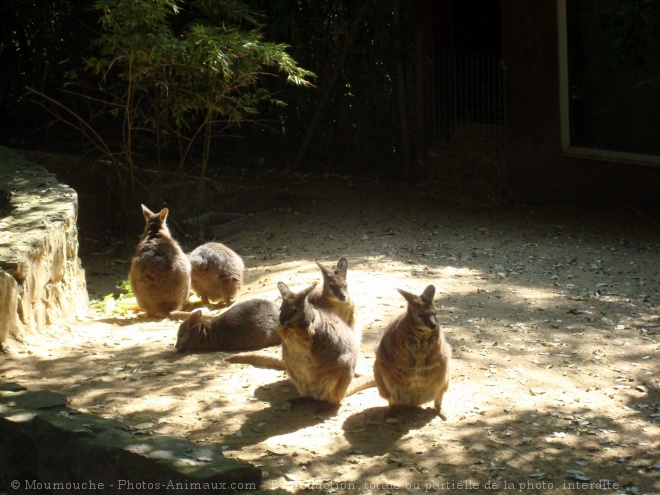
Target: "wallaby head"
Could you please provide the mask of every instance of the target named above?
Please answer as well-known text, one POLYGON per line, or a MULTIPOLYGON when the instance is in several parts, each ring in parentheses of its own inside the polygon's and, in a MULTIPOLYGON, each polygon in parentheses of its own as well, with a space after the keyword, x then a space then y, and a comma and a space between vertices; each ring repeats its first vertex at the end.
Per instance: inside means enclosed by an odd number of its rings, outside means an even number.
POLYGON ((401 289, 397 289, 400 294, 407 300, 408 304, 407 313, 418 328, 430 331, 437 331, 438 326, 435 309, 433 303, 433 299, 435 292, 435 288, 432 284, 425 288, 422 294, 418 296, 401 289))
POLYGON ((311 305, 307 301, 307 295, 314 289, 317 284, 315 283, 303 291, 296 293, 292 292, 284 282, 279 282, 277 286, 282 296, 282 303, 280 309, 279 323, 282 328, 299 329, 306 329, 314 319, 313 312, 311 305))
POLYGON ((168 208, 163 208, 159 213, 155 213, 150 210, 143 203, 141 206, 144 218, 145 218, 146 224, 145 230, 143 236, 151 235, 164 232, 168 235, 170 234, 166 223, 166 219, 169 212, 168 208))
POLYGON ((182 352, 196 345, 206 337, 206 329, 202 324, 202 310, 196 310, 186 320, 181 323, 177 335, 177 340, 175 346, 178 352, 182 352))
POLYGON ((348 262, 345 258, 341 258, 338 262, 336 267, 334 270, 327 267, 318 262, 315 262, 321 270, 324 281, 323 290, 324 296, 333 298, 340 301, 346 301, 348 298, 348 292, 346 279, 347 275, 348 262))

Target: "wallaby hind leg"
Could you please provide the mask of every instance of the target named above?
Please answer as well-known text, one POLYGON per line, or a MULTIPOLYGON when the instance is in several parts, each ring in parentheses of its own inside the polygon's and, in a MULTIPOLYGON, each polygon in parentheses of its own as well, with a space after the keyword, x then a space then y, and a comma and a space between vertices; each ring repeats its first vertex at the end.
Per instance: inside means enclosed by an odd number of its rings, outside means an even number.
POLYGON ((338 403, 332 403, 306 396, 297 396, 291 398, 287 400, 292 406, 297 406, 305 404, 314 403, 318 404, 315 410, 315 414, 323 414, 327 413, 336 414, 340 406, 338 403))
POLYGON ((379 394, 384 399, 389 401, 391 397, 392 393, 392 389, 385 378, 387 375, 387 371, 381 366, 374 366, 374 377, 379 394))
POLYGON ((386 410, 384 415, 385 419, 393 418, 398 419, 407 418, 424 413, 424 409, 419 406, 415 405, 395 404, 390 404, 386 410))
POLYGON ((345 396, 352 379, 352 373, 347 373, 343 375, 338 377, 335 384, 330 388, 329 392, 330 398, 328 402, 332 404, 339 404, 343 400, 345 396))
POLYGON ((348 374, 345 376, 340 376, 333 385, 329 385, 329 400, 326 402, 319 405, 316 410, 317 415, 325 413, 336 414, 339 410, 341 401, 342 401, 351 382, 352 374, 348 374))
POLYGON ((434 402, 434 406, 440 418, 446 421, 447 419, 446 415, 442 407, 442 403, 443 397, 449 386, 445 385, 444 387, 440 389, 436 397, 434 402))

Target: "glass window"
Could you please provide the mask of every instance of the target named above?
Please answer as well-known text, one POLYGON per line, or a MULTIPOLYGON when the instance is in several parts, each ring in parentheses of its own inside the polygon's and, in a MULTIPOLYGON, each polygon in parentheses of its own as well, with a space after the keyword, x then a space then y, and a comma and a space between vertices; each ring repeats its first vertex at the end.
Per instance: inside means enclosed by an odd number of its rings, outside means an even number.
POLYGON ((571 146, 647 155, 660 155, 660 0, 566 0, 566 18, 568 81, 567 90, 571 146))

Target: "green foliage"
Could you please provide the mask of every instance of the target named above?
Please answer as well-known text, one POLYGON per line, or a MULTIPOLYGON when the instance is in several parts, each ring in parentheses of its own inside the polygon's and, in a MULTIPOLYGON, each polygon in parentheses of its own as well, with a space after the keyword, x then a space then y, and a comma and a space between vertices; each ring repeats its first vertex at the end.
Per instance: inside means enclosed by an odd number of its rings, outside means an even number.
POLYGON ((653 0, 621 0, 596 4, 601 8, 597 19, 607 36, 610 49, 610 55, 609 59, 614 71, 637 73, 640 78, 658 76, 660 72, 660 2, 653 0))
MULTIPOLYGON (((167 162, 181 163, 180 171, 198 174, 200 154, 211 148, 218 163, 246 166, 254 162, 256 148, 268 148, 268 166, 290 164, 305 137, 322 98, 329 98, 309 152, 309 165, 336 168, 396 167, 394 157, 400 148, 400 117, 396 103, 397 39, 401 37, 408 79, 413 77, 414 1, 398 0, 402 11, 402 29, 396 34, 393 28, 393 1, 261 0, 58 0, 41 5, 17 0, 3 2, 3 28, 0 32, 0 60, 7 75, 0 84, 0 109, 4 109, 1 131, 9 131, 21 139, 27 133, 39 145, 82 154, 90 151, 90 143, 111 160, 124 181, 136 179, 133 161, 144 158, 152 165, 157 152, 167 162), (227 128, 242 140, 217 139, 229 136, 227 128), (336 69, 340 71, 338 82, 331 84, 336 69), (314 81, 314 91, 300 89, 314 81), (25 87, 31 88, 30 98, 25 98, 25 87), (16 102, 27 102, 17 112, 16 102), (356 26, 357 35, 348 36, 356 26)), ((409 104, 415 93, 408 91, 409 104)))
POLYGON ((137 302, 133 293, 129 280, 122 280, 117 283, 117 289, 120 293, 118 295, 112 294, 108 294, 101 299, 92 301, 90 305, 105 315, 112 316, 125 316, 133 309, 137 306, 137 302))
MULTIPOLYGON (((180 159, 183 166, 191 146, 200 135, 207 141, 211 139, 213 124, 237 125, 258 114, 260 105, 265 102, 283 105, 262 83, 264 77, 284 74, 289 82, 301 86, 309 85, 312 73, 299 67, 287 52, 287 46, 265 41, 256 24, 256 15, 236 0, 210 1, 198 0, 190 3, 190 12, 184 12, 182 0, 100 0, 96 5, 101 11, 101 35, 94 42, 99 56, 88 59, 86 67, 100 78, 111 114, 124 122, 123 154, 127 163, 133 168, 133 143, 137 133, 149 132, 161 139, 176 139, 183 151, 180 159), (248 30, 229 22, 252 26, 248 30)), ((204 144, 203 171, 208 158, 208 143, 204 144)))

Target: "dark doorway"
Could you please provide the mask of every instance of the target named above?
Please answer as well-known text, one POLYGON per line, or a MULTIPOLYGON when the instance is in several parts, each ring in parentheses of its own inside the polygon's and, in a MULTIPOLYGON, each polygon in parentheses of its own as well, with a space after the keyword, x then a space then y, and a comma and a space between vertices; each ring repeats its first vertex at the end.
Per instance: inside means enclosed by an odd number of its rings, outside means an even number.
POLYGON ((502 183, 504 175, 504 141, 505 65, 502 58, 500 1, 495 0, 447 0, 433 3, 431 41, 428 46, 432 53, 427 59, 424 93, 425 108, 417 105, 426 122, 423 131, 427 175, 454 185, 459 189, 471 188, 478 183, 502 183))

